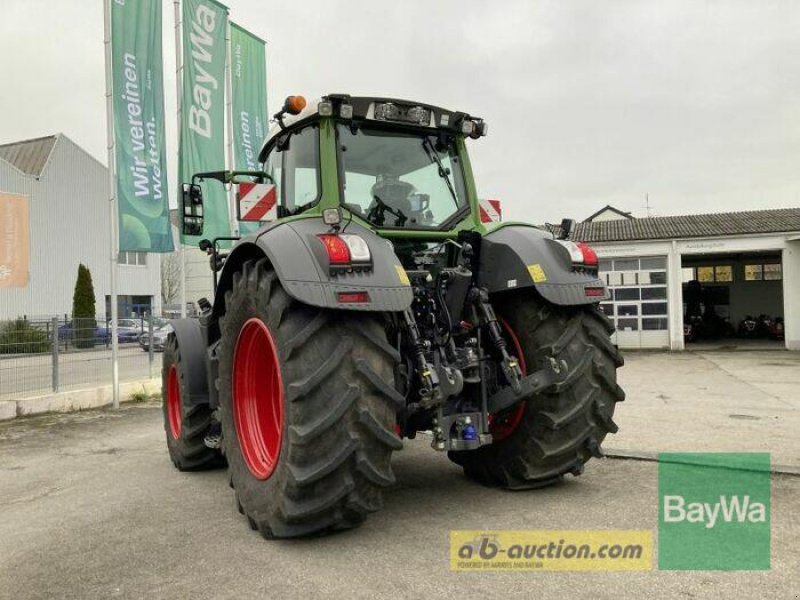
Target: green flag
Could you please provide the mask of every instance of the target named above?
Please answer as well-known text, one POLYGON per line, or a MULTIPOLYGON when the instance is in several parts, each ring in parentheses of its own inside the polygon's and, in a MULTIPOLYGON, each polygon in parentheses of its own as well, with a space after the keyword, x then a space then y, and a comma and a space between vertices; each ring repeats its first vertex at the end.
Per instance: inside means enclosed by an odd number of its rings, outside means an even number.
MULTIPOLYGON (((268 120, 267 101, 265 45, 264 41, 232 22, 230 32, 231 46, 231 74, 234 169, 239 170, 259 170, 258 154, 265 139, 268 120)), ((240 233, 244 235, 259 228, 258 222, 239 222, 240 233)))
POLYGON ((168 206, 164 110, 162 46, 162 0, 112 1, 111 2, 112 98, 115 139, 116 189, 119 211, 119 251, 171 252, 173 248, 168 206))
MULTIPOLYGON (((181 111, 179 159, 179 175, 181 183, 189 183, 194 173, 207 171, 221 171, 225 169, 224 128, 224 85, 226 50, 227 8, 214 0, 183 0, 183 79, 181 111)), ((209 180, 202 184, 204 203, 204 238, 212 239, 219 236, 230 236, 230 229, 227 197, 224 187, 220 182, 209 180)), ((196 236, 181 236, 185 244, 196 244, 200 238, 196 236)))

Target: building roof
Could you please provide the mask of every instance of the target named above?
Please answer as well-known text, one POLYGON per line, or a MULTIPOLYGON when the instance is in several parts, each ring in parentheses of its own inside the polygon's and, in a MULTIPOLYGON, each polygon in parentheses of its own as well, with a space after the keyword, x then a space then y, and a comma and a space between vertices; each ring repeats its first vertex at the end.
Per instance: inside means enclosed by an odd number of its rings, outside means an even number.
MULTIPOLYGON (((789 232, 800 232, 800 208, 788 208, 751 211, 693 215, 622 219, 618 220, 577 223, 571 238, 576 241, 597 242, 609 242, 714 237, 789 232)), ((547 229, 557 234, 560 230, 560 226, 548 224, 547 229)))
POLYGON ((58 135, 52 135, 31 139, 0 145, 0 159, 4 160, 26 174, 36 177, 40 176, 56 143, 58 135))
POLYGON ((598 216, 606 212, 611 212, 617 214, 620 218, 625 219, 629 219, 634 218, 630 212, 625 212, 618 209, 610 205, 607 205, 591 215, 584 220, 587 222, 591 221, 598 216))

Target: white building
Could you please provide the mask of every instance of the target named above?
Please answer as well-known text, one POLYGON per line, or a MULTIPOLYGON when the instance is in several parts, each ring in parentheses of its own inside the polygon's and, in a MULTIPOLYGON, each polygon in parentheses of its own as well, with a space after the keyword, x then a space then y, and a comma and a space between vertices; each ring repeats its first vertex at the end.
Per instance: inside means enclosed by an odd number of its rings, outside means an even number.
MULTIPOLYGON (((35 317, 56 316, 71 312, 73 295, 79 262, 90 268, 95 291, 97 315, 101 316, 110 312, 110 230, 108 180, 108 169, 63 134, 0 145, 0 192, 27 197, 29 217, 29 274, 27 287, 21 288, 0 288, 0 321, 24 316, 35 317)), ((158 254, 124 253, 120 256, 119 279, 119 299, 120 317, 147 310, 160 313, 160 258, 158 254)))
POLYGON ((703 310, 710 309, 721 323, 728 322, 732 332, 746 316, 764 315, 785 320, 785 340, 774 342, 789 349, 800 350, 800 208, 665 217, 637 218, 607 206, 587 221, 577 224, 571 239, 588 242, 596 250, 600 260, 600 273, 611 289, 613 298, 601 306, 617 327, 616 341, 622 348, 657 348, 684 349, 684 316, 691 312, 691 303, 700 306, 697 296, 702 291, 703 310))

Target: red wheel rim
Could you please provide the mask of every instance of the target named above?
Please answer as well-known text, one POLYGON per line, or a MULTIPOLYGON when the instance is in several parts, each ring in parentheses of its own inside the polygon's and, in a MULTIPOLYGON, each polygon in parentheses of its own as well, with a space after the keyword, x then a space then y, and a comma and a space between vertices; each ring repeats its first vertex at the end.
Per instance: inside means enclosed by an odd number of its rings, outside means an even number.
POLYGON ((250 318, 243 326, 237 339, 234 355, 232 379, 232 404, 235 427, 243 458, 249 470, 256 479, 265 480, 271 476, 277 463, 281 446, 283 423, 283 387, 277 351, 274 341, 266 325, 259 318, 250 318))
POLYGON ((175 439, 180 438, 182 417, 181 412, 181 403, 180 384, 176 365, 172 364, 168 372, 167 391, 167 415, 171 435, 175 439))
MULTIPOLYGON (((521 401, 515 406, 510 407, 500 412, 489 415, 489 428, 492 435, 493 441, 499 441, 508 437, 515 431, 521 421, 525 411, 526 405, 526 401, 521 401)), ((516 334, 505 319, 498 318, 508 338, 511 342, 513 353, 517 357, 521 371, 523 376, 527 375, 527 369, 522 347, 516 334)))

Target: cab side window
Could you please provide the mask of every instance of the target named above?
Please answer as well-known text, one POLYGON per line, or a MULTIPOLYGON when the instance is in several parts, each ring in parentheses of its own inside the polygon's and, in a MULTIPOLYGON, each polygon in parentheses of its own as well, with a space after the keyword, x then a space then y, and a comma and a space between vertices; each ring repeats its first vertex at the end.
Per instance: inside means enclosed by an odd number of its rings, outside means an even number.
POLYGON ((291 213, 307 208, 318 200, 320 195, 319 172, 319 142, 317 126, 310 126, 294 132, 278 141, 269 154, 265 163, 265 171, 273 177, 278 187, 277 191, 281 206, 291 213))

